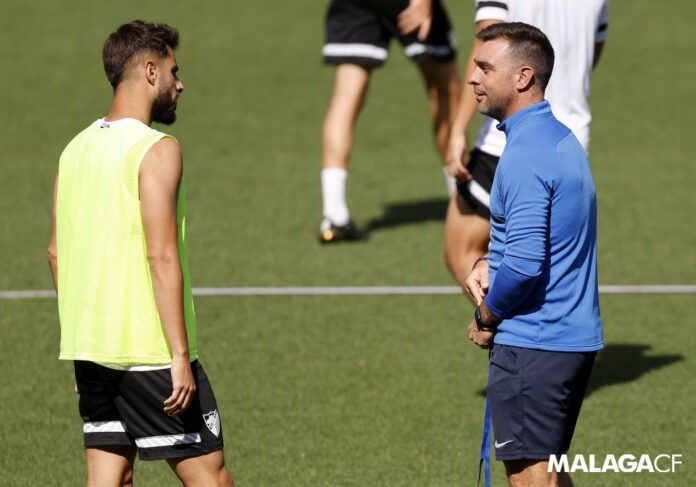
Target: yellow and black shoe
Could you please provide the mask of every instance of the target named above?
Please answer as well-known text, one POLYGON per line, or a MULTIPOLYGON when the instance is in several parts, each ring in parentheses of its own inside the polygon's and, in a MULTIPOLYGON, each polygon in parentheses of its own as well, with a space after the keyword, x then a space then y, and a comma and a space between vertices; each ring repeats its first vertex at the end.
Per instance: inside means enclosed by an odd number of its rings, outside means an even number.
POLYGON ((331 221, 326 218, 323 218, 320 225, 319 234, 319 241, 322 243, 332 243, 342 241, 364 241, 368 239, 368 233, 357 228, 351 219, 344 225, 340 226, 334 225, 331 221))

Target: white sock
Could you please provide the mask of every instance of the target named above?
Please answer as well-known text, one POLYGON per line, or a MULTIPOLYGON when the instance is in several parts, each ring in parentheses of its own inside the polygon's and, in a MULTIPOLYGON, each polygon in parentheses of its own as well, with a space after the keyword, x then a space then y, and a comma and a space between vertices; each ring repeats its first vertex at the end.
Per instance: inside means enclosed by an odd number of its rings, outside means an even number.
POLYGON ((452 176, 449 174, 447 166, 443 166, 442 169, 444 174, 447 191, 449 196, 451 196, 456 190, 456 179, 452 176))
POLYGON ((322 194, 323 202, 323 216, 329 219, 334 225, 341 226, 347 224, 349 220, 349 212, 347 206, 345 194, 346 194, 347 170, 340 168, 326 168, 321 171, 322 194))

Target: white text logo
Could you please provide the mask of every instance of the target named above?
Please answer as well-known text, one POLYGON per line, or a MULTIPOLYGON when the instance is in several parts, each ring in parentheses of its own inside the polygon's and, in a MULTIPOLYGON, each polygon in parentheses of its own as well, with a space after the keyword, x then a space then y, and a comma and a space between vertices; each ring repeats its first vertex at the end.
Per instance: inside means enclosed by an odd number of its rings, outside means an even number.
POLYGON ((653 456, 646 454, 637 455, 627 454, 616 456, 610 453, 602 459, 593 454, 587 455, 575 455, 571 463, 566 454, 549 456, 548 472, 558 472, 563 471, 571 473, 576 472, 599 473, 613 472, 620 473, 638 473, 642 472, 657 473, 674 473, 677 466, 682 464, 682 454, 664 454, 653 456))

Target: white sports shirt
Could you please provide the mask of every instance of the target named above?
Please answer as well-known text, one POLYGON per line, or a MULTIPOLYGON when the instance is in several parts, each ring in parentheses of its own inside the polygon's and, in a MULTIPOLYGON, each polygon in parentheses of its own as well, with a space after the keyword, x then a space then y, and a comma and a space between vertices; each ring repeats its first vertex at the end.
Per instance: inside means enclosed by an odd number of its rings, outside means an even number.
MULTIPOLYGON (((606 41, 608 20, 608 0, 498 0, 494 1, 476 0, 475 21, 498 20, 505 22, 523 22, 541 29, 548 37, 555 51, 555 64, 545 95, 556 118, 571 129, 587 151, 590 138, 589 130, 591 115, 588 102, 595 44, 606 41)), ((485 116, 475 146, 483 152, 497 156, 501 156, 505 143, 505 134, 496 129, 497 121, 485 116)))

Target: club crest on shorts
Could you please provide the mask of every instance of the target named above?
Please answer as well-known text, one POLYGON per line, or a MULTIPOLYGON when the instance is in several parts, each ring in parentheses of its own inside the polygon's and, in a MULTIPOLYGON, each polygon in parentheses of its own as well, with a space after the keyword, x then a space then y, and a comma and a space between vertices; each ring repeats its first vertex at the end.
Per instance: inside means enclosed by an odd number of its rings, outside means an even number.
POLYGON ((220 433, 220 423, 219 414, 217 410, 213 410, 212 412, 202 414, 207 427, 217 438, 220 433))

